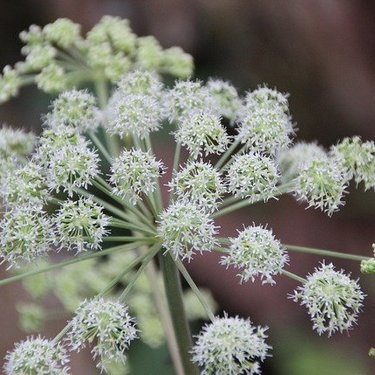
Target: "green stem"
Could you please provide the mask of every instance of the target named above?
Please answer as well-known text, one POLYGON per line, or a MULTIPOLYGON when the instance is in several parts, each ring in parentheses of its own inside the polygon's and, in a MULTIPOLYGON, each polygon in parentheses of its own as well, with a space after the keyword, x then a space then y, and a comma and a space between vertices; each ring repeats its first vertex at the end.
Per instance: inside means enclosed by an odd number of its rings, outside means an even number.
POLYGON ((135 274, 129 282, 127 286, 122 293, 119 298, 120 301, 124 302, 126 299, 131 289, 134 285, 138 278, 143 272, 146 267, 156 254, 158 253, 162 246, 162 242, 159 242, 155 244, 149 249, 149 251, 142 256, 144 258, 141 265, 135 274))
POLYGON ((97 148, 102 154, 111 166, 113 159, 112 157, 109 153, 97 136, 93 133, 95 132, 91 132, 87 135, 89 135, 89 137, 97 148))
POLYGON ((97 203, 101 205, 110 212, 121 218, 125 220, 129 220, 129 216, 120 209, 105 201, 94 195, 83 189, 79 188, 74 188, 73 190, 78 194, 88 198, 90 198, 97 203))
POLYGON ((99 176, 94 177, 97 181, 93 180, 93 184, 100 190, 108 196, 123 206, 137 216, 137 220, 140 220, 145 224, 151 228, 153 228, 151 221, 149 220, 147 216, 146 216, 136 208, 122 199, 111 191, 112 187, 103 179, 99 176))
MULTIPOLYGON (((264 197, 260 196, 257 198, 245 199, 235 203, 223 208, 212 214, 212 218, 216 218, 221 217, 228 214, 240 209, 251 205, 264 200, 264 197)), ((289 192, 293 191, 292 186, 293 185, 285 184, 287 185, 282 185, 274 192, 273 197, 276 197, 289 192)), ((227 203, 230 199, 234 201, 237 199, 231 197, 226 199, 227 203)))
POLYGON ((198 299, 205 310, 207 315, 212 322, 214 319, 214 315, 206 299, 200 290, 191 277, 189 273, 183 264, 180 260, 176 260, 176 264, 179 270, 184 277, 186 281, 198 299))
MULTIPOLYGON (((105 79, 97 79, 95 82, 95 88, 97 95, 100 108, 103 109, 106 107, 108 99, 108 88, 107 83, 105 79)), ((113 136, 112 136, 106 132, 105 133, 105 137, 109 152, 111 156, 115 157, 120 154, 118 153, 120 152, 119 147, 118 140, 113 136)))
POLYGON ((215 168, 219 170, 225 163, 227 160, 229 158, 236 148, 240 143, 240 139, 238 137, 232 144, 220 158, 216 164, 215 163, 215 168))
POLYGON ((126 267, 99 293, 98 296, 103 296, 109 292, 116 284, 122 280, 125 275, 141 262, 144 262, 147 255, 148 254, 145 254, 135 259, 126 267))
POLYGON ((183 367, 178 349, 178 345, 174 330, 170 312, 168 308, 167 301, 164 293, 160 286, 160 281, 159 276, 154 263, 150 262, 145 270, 146 277, 147 277, 151 286, 156 309, 158 311, 160 319, 167 341, 167 343, 174 366, 176 371, 176 375, 184 375, 183 367))
MULTIPOLYGON (((173 179, 176 173, 177 174, 178 172, 179 164, 181 153, 181 145, 178 143, 176 143, 175 153, 174 155, 172 171, 172 176, 171 178, 173 179)), ((173 190, 172 190, 169 195, 169 203, 171 202, 174 196, 174 194, 173 190)))
POLYGON ((284 270, 282 270, 282 274, 290 278, 303 284, 306 282, 306 279, 303 278, 291 272, 284 270))
POLYGON ((192 343, 190 329, 187 321, 183 303, 181 282, 178 271, 173 259, 169 253, 165 254, 166 255, 160 254, 159 259, 163 276, 166 294, 174 328, 179 347, 179 351, 183 366, 185 375, 193 375, 198 374, 198 370, 195 365, 191 361, 190 354, 192 343))
POLYGON ((117 251, 121 251, 132 250, 141 246, 148 243, 145 241, 140 241, 129 244, 116 246, 105 250, 100 251, 90 254, 76 257, 72 259, 62 262, 53 264, 49 266, 35 270, 23 273, 15 276, 0 280, 0 286, 7 285, 14 282, 19 281, 25 278, 29 277, 63 267, 77 263, 83 261, 88 260, 99 257, 105 256, 112 253, 117 251))
POLYGON ((338 252, 328 250, 305 247, 295 245, 283 244, 288 250, 299 252, 312 254, 317 255, 332 257, 351 260, 358 261, 368 260, 372 258, 357 255, 338 252))
POLYGON ((103 242, 133 242, 137 241, 150 242, 155 242, 155 239, 151 237, 142 237, 124 236, 109 236, 103 238, 103 242))
POLYGON ((120 228, 138 231, 143 233, 151 235, 151 236, 155 236, 156 233, 155 230, 150 229, 142 225, 136 221, 135 222, 134 224, 128 223, 130 222, 120 221, 116 221, 112 220, 110 223, 110 226, 120 228))

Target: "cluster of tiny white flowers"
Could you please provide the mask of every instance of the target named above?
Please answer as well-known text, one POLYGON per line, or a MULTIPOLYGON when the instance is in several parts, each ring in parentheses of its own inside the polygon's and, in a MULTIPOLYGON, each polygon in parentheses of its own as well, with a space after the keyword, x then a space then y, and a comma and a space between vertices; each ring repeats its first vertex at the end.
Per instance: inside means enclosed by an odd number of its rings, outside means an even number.
POLYGON ((362 142, 360 137, 356 136, 351 138, 346 138, 336 145, 331 147, 330 153, 336 161, 342 165, 348 176, 348 179, 354 178, 357 185, 362 182, 364 183, 365 190, 375 189, 375 143, 372 141, 362 142))
POLYGON ((95 131, 98 125, 98 119, 99 113, 94 96, 85 90, 72 90, 61 93, 52 103, 50 113, 48 113, 46 117, 46 122, 49 127, 57 131, 62 131, 67 127, 73 128, 80 133, 83 133, 89 131, 95 131))
POLYGON ((275 155, 280 151, 288 147, 292 140, 291 138, 294 134, 293 125, 290 117, 288 113, 288 103, 286 97, 277 91, 264 88, 260 88, 248 94, 245 99, 245 102, 241 111, 242 115, 239 121, 238 138, 245 146, 253 151, 263 152, 271 155, 275 155))
POLYGON ((20 205, 27 205, 30 207, 42 208, 49 196, 48 191, 48 187, 44 178, 43 171, 40 165, 37 164, 30 160, 28 163, 20 167, 15 170, 11 170, 4 176, 0 195, 5 206, 10 207, 16 207, 20 205))
POLYGON ((189 163, 173 177, 169 184, 170 189, 180 201, 184 201, 194 203, 199 207, 210 212, 216 210, 221 199, 226 190, 225 184, 217 170, 213 168, 211 164, 200 161, 194 161, 196 162, 189 163))
POLYGON ((230 245, 228 255, 223 256, 220 263, 228 267, 232 265, 236 268, 240 269, 239 277, 241 278, 241 282, 250 280, 253 282, 258 275, 263 283, 275 284, 274 275, 280 274, 283 268, 288 261, 288 256, 281 244, 273 235, 272 231, 259 226, 251 226, 239 231, 237 238, 230 238, 230 245))
POLYGON ((348 181, 346 174, 334 160, 327 157, 323 158, 311 160, 300 173, 296 181, 295 194, 298 200, 305 201, 310 205, 307 207, 313 207, 318 208, 325 212, 330 216, 344 204, 343 197, 346 192, 348 181))
POLYGON ((216 317, 213 322, 204 326, 201 332, 197 337, 197 340, 192 350, 192 360, 202 367, 201 375, 205 375, 218 374, 222 375, 255 374, 261 374, 260 363, 268 356, 271 348, 265 341, 267 337, 266 332, 267 328, 253 326, 250 320, 237 317, 229 317, 226 315, 222 318, 216 317))
POLYGON ((234 86, 230 83, 219 79, 209 79, 206 85, 209 93, 212 97, 214 101, 216 106, 219 110, 220 115, 230 120, 231 125, 238 119, 239 111, 241 107, 241 101, 239 97, 238 93, 234 86))
POLYGON ((114 160, 112 164, 111 171, 110 182, 114 185, 113 192, 117 195, 121 196, 124 200, 128 201, 135 205, 140 198, 142 194, 148 195, 154 192, 158 183, 158 179, 163 172, 164 168, 162 163, 158 161, 148 152, 144 152, 137 149, 123 150, 119 157, 114 160))
POLYGON ((48 186, 50 190, 59 192, 61 188, 65 191, 72 195, 74 188, 87 187, 93 178, 98 175, 99 171, 98 165, 99 163, 99 158, 96 152, 90 148, 88 142, 80 135, 75 133, 68 128, 63 132, 58 132, 49 130, 45 131, 40 140, 40 145, 37 151, 36 159, 45 170, 48 186))
POLYGON ((356 323, 358 315, 361 309, 363 300, 365 296, 361 290, 357 280, 353 280, 342 271, 336 271, 332 263, 328 264, 322 263, 320 267, 315 269, 314 273, 309 275, 306 282, 301 286, 297 288, 291 297, 294 301, 306 306, 309 314, 313 323, 313 327, 319 334, 326 333, 330 336, 337 331, 342 332, 351 328, 356 323))
POLYGON ((174 258, 186 259, 190 260, 195 252, 210 251, 218 244, 214 237, 217 232, 217 228, 206 212, 195 205, 191 203, 177 201, 169 206, 160 216, 158 230, 159 235, 163 240, 163 245, 167 251, 171 252, 174 258))
POLYGON ((249 152, 251 153, 233 156, 233 161, 230 165, 227 172, 227 177, 228 191, 237 197, 246 198, 253 200, 261 199, 266 201, 273 197, 280 177, 277 167, 274 160, 262 154, 255 152, 249 152))
POLYGON ((174 134, 176 142, 186 147, 189 151, 190 155, 194 158, 204 155, 215 154, 220 154, 225 151, 229 143, 230 139, 221 123, 221 118, 216 114, 204 111, 196 111, 191 115, 183 119, 179 124, 177 129, 174 134))
POLYGON ((163 119, 163 110, 160 99, 162 89, 162 85, 159 79, 155 74, 139 71, 135 71, 124 77, 119 83, 118 88, 111 97, 106 111, 108 120, 106 127, 109 133, 118 135, 121 137, 128 135, 135 135, 141 138, 146 138, 150 132, 158 130, 163 119))
POLYGON ((0 157, 5 158, 13 156, 19 158, 25 157, 29 155, 33 150, 35 146, 36 141, 36 137, 33 133, 24 131, 19 129, 14 129, 7 126, 3 125, 0 130, 0 157))
POLYGON ((82 302, 76 311, 76 313, 70 323, 71 330, 68 333, 67 340, 69 347, 74 351, 79 351, 94 340, 97 341, 91 351, 95 360, 99 356, 98 367, 105 371, 106 362, 116 361, 117 362, 125 362, 126 358, 125 353, 129 346, 130 342, 138 337, 134 319, 129 315, 127 306, 117 301, 105 299, 97 297, 91 300, 82 302))
POLYGON ((0 255, 2 259, 7 261, 11 266, 15 265, 19 265, 19 262, 31 262, 37 257, 42 256, 49 251, 52 244, 51 241, 53 237, 52 226, 51 221, 44 212, 39 209, 34 210, 27 206, 16 207, 6 212, 0 222, 0 233, 1 231, 0 244, 1 248, 0 255))
POLYGON ((4 370, 6 375, 69 375, 70 373, 68 365, 69 360, 65 349, 59 344, 41 337, 31 337, 23 341, 16 344, 14 350, 10 352, 8 352, 5 358, 4 370))
POLYGON ((167 92, 165 97, 166 105, 166 110, 170 121, 179 124, 184 120, 190 118, 190 116, 196 112, 200 113, 209 111, 213 108, 217 109, 214 100, 206 87, 202 86, 202 83, 198 81, 177 81, 172 89, 167 92))
POLYGON ((78 252, 89 250, 95 250, 100 248, 103 237, 109 233, 107 228, 109 224, 110 218, 103 213, 102 207, 93 202, 92 198, 81 198, 75 201, 71 200, 67 200, 62 203, 53 220, 56 226, 56 242, 60 247, 78 252))
POLYGON ((21 84, 21 80, 18 73, 8 65, 3 68, 2 76, 0 74, 0 103, 6 102, 10 98, 17 95, 21 84))
POLYGON ((302 170, 314 160, 319 159, 323 159, 327 156, 326 152, 323 147, 315 143, 298 142, 288 149, 282 150, 278 158, 278 162, 281 173, 282 180, 285 182, 291 181, 299 175, 302 170))

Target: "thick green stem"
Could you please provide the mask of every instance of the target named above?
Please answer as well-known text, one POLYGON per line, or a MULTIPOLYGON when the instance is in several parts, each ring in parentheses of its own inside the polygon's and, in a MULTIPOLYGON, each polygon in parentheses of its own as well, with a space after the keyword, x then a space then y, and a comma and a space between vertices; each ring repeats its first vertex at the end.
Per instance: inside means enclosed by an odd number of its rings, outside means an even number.
POLYGON ((169 253, 159 256, 160 263, 163 276, 166 294, 174 328, 179 347, 179 351, 183 366, 185 375, 193 375, 198 374, 198 369, 191 361, 190 353, 192 346, 192 340, 189 326, 187 321, 183 303, 181 281, 179 275, 179 273, 174 261, 169 253))
POLYGON ((366 257, 357 255, 344 253, 333 251, 321 249, 312 248, 286 244, 282 244, 289 250, 299 252, 312 254, 316 255, 332 257, 351 260, 358 261, 368 260, 372 258, 366 257))

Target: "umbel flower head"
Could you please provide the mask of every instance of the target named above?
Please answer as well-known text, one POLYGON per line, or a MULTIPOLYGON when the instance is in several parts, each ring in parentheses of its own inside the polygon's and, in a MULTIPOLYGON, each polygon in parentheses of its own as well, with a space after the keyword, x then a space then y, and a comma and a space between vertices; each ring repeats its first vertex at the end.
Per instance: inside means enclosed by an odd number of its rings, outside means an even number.
POLYGON ((281 177, 284 182, 290 181, 298 176, 302 170, 314 160, 319 159, 323 159, 327 157, 326 152, 323 147, 315 143, 298 142, 288 149, 282 150, 278 158, 278 163, 281 173, 281 177))
POLYGON ((215 211, 222 196, 226 190, 224 183, 221 178, 219 172, 213 168, 211 164, 200 161, 194 161, 196 162, 189 163, 173 177, 169 185, 171 191, 173 191, 177 198, 182 201, 183 200, 194 203, 199 207, 209 212, 215 211))
POLYGON ((270 158, 262 154, 255 152, 249 152, 251 153, 233 156, 233 161, 230 165, 227 172, 227 178, 228 191, 235 195, 237 197, 253 199, 255 200, 259 199, 266 201, 273 197, 276 190, 276 186, 279 179, 279 174, 275 162, 270 158))
POLYGON ((166 110, 168 119, 172 122, 180 123, 185 120, 187 121, 194 113, 211 112, 218 114, 220 113, 216 105, 214 100, 206 87, 202 86, 202 83, 198 81, 177 81, 174 87, 166 93, 166 110))
POLYGON ((354 177, 355 181, 357 185, 362 182, 364 183, 365 191, 372 188, 375 189, 375 143, 372 141, 362 142, 359 136, 343 139, 340 143, 332 147, 330 151, 331 155, 340 163, 341 163, 347 174, 349 179, 354 177))
POLYGON ((122 137, 126 135, 135 135, 141 138, 147 137, 150 132, 158 130, 163 118, 163 112, 160 100, 160 96, 162 92, 162 84, 156 74, 144 72, 138 70, 123 77, 118 84, 118 88, 114 93, 109 101, 106 113, 108 118, 107 129, 111 134, 116 134, 122 137))
POLYGON ((47 183, 50 190, 59 192, 61 188, 72 195, 74 188, 85 187, 90 184, 92 179, 99 173, 99 158, 96 152, 90 149, 88 142, 80 135, 76 133, 71 129, 68 128, 60 132, 49 130, 45 131, 40 141, 40 145, 37 151, 36 160, 45 169, 47 183))
POLYGON ((212 96, 216 106, 219 110, 219 114, 228 119, 229 119, 231 124, 232 124, 237 120, 241 106, 241 101, 238 95, 237 91, 233 85, 228 82, 218 79, 209 79, 206 85, 210 95, 212 96))
POLYGON ((187 148, 194 159, 203 155, 215 154, 219 154, 225 151, 230 140, 230 139, 221 123, 221 119, 220 116, 206 110, 207 111, 196 111, 189 116, 184 118, 178 125, 176 132, 174 133, 176 142, 187 148))
POLYGON ((105 299, 101 297, 96 297, 94 299, 82 302, 78 308, 74 317, 70 323, 71 328, 68 334, 68 343, 72 351, 80 351, 89 343, 95 342, 91 351, 94 359, 99 358, 98 367, 104 370, 106 362, 116 361, 117 362, 125 362, 126 358, 125 353, 131 343, 137 336, 137 331, 134 320, 128 313, 128 307, 117 301, 105 299))
POLYGON ((20 206, 12 209, 4 214, 4 216, 0 222, 0 230, 1 234, 0 239, 0 255, 2 259, 7 261, 12 266, 24 262, 30 262, 36 258, 45 254, 50 248, 52 244, 53 236, 51 221, 42 210, 27 206, 20 206))
POLYGON ((305 201, 310 205, 307 207, 313 207, 318 208, 325 212, 330 216, 344 204, 343 200, 343 196, 346 190, 348 180, 345 171, 332 159, 325 157, 326 158, 314 159, 308 164, 304 168, 299 175, 296 181, 296 185, 295 194, 298 200, 305 201))
POLYGON ((42 208, 48 197, 48 186, 47 186, 42 168, 37 164, 31 161, 14 171, 12 170, 5 174, 3 179, 2 188, 0 194, 4 202, 7 207, 16 207, 21 204, 42 208))
POLYGON ((202 368, 201 375, 207 375, 218 374, 216 375, 261 374, 260 363, 264 361, 271 347, 264 342, 267 337, 266 332, 267 328, 259 327, 254 327, 249 319, 244 319, 237 317, 229 317, 225 314, 223 318, 216 317, 213 322, 204 326, 201 332, 197 337, 197 340, 192 350, 192 360, 202 368))
POLYGON ((320 267, 315 269, 314 273, 309 275, 306 282, 295 290, 293 295, 290 296, 294 301, 306 306, 309 314, 313 323, 313 327, 319 334, 326 333, 330 336, 337 331, 342 332, 351 328, 356 323, 358 314, 361 309, 363 300, 365 296, 361 290, 358 281, 352 279, 342 271, 336 271, 332 263, 328 264, 322 263, 320 267))
POLYGON ((45 121, 51 129, 64 131, 65 127, 70 127, 76 130, 80 133, 83 133, 89 131, 95 131, 98 125, 98 118, 99 110, 96 106, 96 101, 93 95, 86 90, 72 90, 61 93, 53 102, 51 107, 51 112, 47 114, 45 121))
POLYGON ((21 159, 31 154, 34 148, 36 141, 36 137, 33 133, 24 131, 20 129, 14 129, 9 127, 3 124, 0 130, 0 157, 3 158, 16 157, 17 159, 21 159))
POLYGON ((108 234, 109 218, 103 212, 103 208, 95 203, 91 198, 81 198, 77 201, 67 200, 63 202, 54 219, 56 227, 56 242, 63 248, 72 249, 78 252, 89 250, 96 250, 100 248, 103 237, 108 234))
POLYGON ((16 344, 14 350, 10 352, 8 352, 5 358, 4 371, 6 375, 67 375, 70 373, 68 365, 69 359, 66 350, 59 344, 41 337, 31 337, 26 339, 26 340, 16 344))
POLYGON ((135 149, 124 150, 117 159, 114 160, 112 164, 110 181, 114 186, 113 192, 121 197, 125 200, 131 202, 134 206, 139 199, 141 199, 142 194, 148 195, 154 192, 158 183, 158 179, 164 168, 162 163, 156 160, 150 153, 135 149))
POLYGON ((246 147, 253 151, 263 152, 271 155, 275 155, 281 150, 286 148, 290 145, 292 136, 294 135, 293 125, 290 117, 288 113, 288 103, 284 95, 274 90, 270 90, 266 88, 261 88, 247 95, 243 108, 237 137, 246 147))
POLYGON ((169 206, 160 216, 158 228, 158 232, 163 241, 163 245, 166 250, 172 253, 174 258, 188 259, 190 260, 195 252, 210 251, 218 244, 214 237, 217 231, 217 229, 207 213, 193 204, 185 201, 177 201, 169 206))
POLYGON ((241 282, 250 280, 253 282, 258 275, 261 279, 263 284, 267 283, 271 284, 275 284, 273 276, 281 273, 282 269, 288 261, 288 256, 281 244, 274 236, 271 231, 259 226, 252 226, 238 232, 238 237, 230 239, 229 254, 221 258, 221 264, 228 266, 232 265, 241 271, 238 276, 241 278, 241 282))

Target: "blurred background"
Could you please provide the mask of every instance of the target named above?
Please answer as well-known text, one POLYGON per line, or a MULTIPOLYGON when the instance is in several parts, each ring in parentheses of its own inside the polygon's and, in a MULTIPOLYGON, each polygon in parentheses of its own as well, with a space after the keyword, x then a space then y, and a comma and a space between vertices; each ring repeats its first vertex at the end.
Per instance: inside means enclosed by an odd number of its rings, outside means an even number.
MULTIPOLYGON (((205 80, 209 75, 231 81, 242 93, 263 83, 290 94, 290 110, 298 128, 297 140, 316 141, 327 147, 345 136, 360 135, 364 140, 375 139, 375 2, 359 0, 269 1, 241 0, 127 0, 58 0, 22 0, 12 1, 0 0, 0 32, 1 44, 0 67, 21 60, 18 33, 33 24, 44 25, 60 17, 67 17, 82 24, 84 32, 91 28, 103 15, 108 14, 128 18, 135 33, 139 35, 154 35, 164 47, 179 46, 194 56, 197 77, 205 80)), ((368 297, 356 328, 348 334, 338 334, 331 338, 317 336, 313 331, 305 309, 285 298, 296 286, 294 281, 280 277, 276 286, 261 286, 257 283, 240 285, 234 273, 219 266, 215 254, 202 257, 198 256, 188 265, 196 282, 210 288, 222 311, 251 318, 257 324, 270 326, 269 344, 273 345, 273 357, 268 359, 263 367, 263 374, 292 375, 370 375, 375 373, 375 363, 367 355, 368 349, 375 344, 375 277, 361 276, 361 284, 368 297)), ((330 218, 318 211, 306 210, 289 197, 246 209, 228 219, 219 220, 223 235, 234 235, 243 224, 268 224, 278 238, 285 243, 343 251, 371 256, 371 245, 375 240, 375 193, 351 190, 344 208, 330 218)), ((25 88, 19 97, 0 106, 0 121, 16 127, 40 131, 40 114, 47 111, 49 98, 32 88, 25 88)), ((24 293, 18 285, 1 288, 0 321, 0 357, 25 335, 17 327, 15 301, 24 298, 24 293)), ((290 269, 297 274, 304 275, 312 271, 321 259, 313 256, 291 254, 290 269)), ((73 374, 96 374, 86 352, 85 353, 74 359, 73 374)), ((352 272, 354 279, 359 275, 359 267, 355 263, 334 260, 336 265, 352 272)), ((147 361, 147 356, 157 361, 156 357, 140 348, 137 353, 140 362, 147 361)), ((164 147, 156 150, 159 157, 170 158, 173 151, 164 147)), ((59 322, 59 328, 54 324, 49 325, 45 334, 53 336, 64 322, 59 322)), ((161 374, 155 366, 146 370, 138 370, 138 374, 161 374)))

